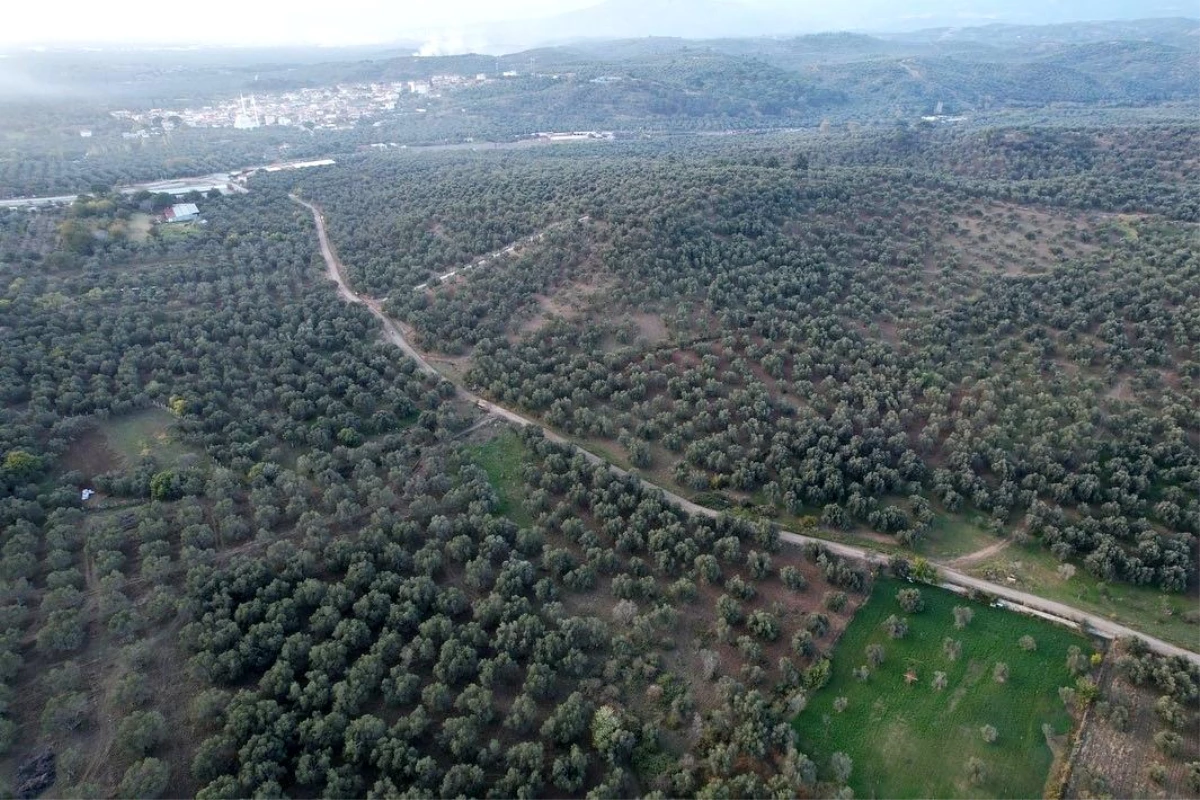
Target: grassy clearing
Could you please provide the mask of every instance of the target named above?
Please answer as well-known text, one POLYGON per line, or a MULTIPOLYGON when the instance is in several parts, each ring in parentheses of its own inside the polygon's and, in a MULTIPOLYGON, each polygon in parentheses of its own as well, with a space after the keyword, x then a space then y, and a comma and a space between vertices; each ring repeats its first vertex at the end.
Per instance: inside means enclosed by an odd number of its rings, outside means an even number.
POLYGON ((87 480, 102 473, 130 468, 143 457, 151 456, 164 468, 193 465, 205 457, 177 439, 173 430, 175 419, 169 412, 161 409, 148 409, 97 422, 96 426, 74 441, 63 456, 63 464, 66 469, 79 471, 87 480))
POLYGON ((196 223, 171 223, 157 226, 157 234, 160 239, 167 241, 186 238, 197 235, 201 232, 202 228, 196 223))
POLYGON ((1102 582, 1081 568, 1077 568, 1073 577, 1065 578, 1059 574, 1060 563, 1050 552, 1032 545, 1024 546, 1014 545, 1003 552, 974 566, 969 572, 1001 584, 1018 588, 1104 616, 1148 634, 1194 650, 1200 640, 1196 617, 1200 602, 1194 587, 1189 594, 1165 594, 1153 588, 1102 582))
POLYGON ((483 469, 501 501, 497 513, 508 517, 521 526, 531 525, 533 520, 523 503, 526 495, 525 485, 521 475, 522 468, 531 456, 516 433, 512 431, 505 431, 485 444, 466 448, 471 461, 483 469))
POLYGON ((149 214, 141 213, 134 213, 130 218, 128 224, 128 233, 130 240, 136 243, 142 243, 148 240, 153 226, 153 220, 149 214))
POLYGON ((1048 723, 1057 735, 1067 732, 1072 721, 1057 693, 1059 687, 1075 683, 1066 666, 1068 648, 1074 644, 1089 653, 1088 641, 1065 628, 969 601, 940 588, 920 587, 926 607, 920 613, 904 614, 894 596, 910 583, 881 578, 834 650, 832 678, 795 721, 802 747, 817 763, 823 778, 831 779, 830 758, 838 750, 852 757, 854 766, 849 782, 857 797, 1039 797, 1054 756, 1041 729, 1048 723), (874 643, 883 646, 886 660, 863 681, 854 675, 854 669, 867 663, 866 648, 874 643), (882 623, 892 614, 908 618, 910 629, 905 639, 891 640, 882 623), (970 606, 975 617, 964 629, 955 629, 953 607, 970 606), (985 762, 981 782, 969 782, 966 764, 972 756, 985 762), (961 641, 962 655, 952 661, 943 652, 946 636, 961 641), (998 661, 1008 665, 1008 678, 1003 684, 993 680, 993 671, 998 661), (980 731, 984 725, 993 725, 999 733, 996 742, 988 744, 980 731), (1025 652, 1017 642, 1024 635, 1035 637, 1036 652, 1025 652), (931 684, 937 671, 945 672, 946 687, 938 691, 931 684), (846 698, 845 711, 835 711, 837 698, 846 698))
POLYGON ((946 514, 937 516, 916 548, 916 552, 932 560, 949 560, 973 553, 996 543, 1000 540, 966 518, 958 515, 946 514))
POLYGON ((108 445, 126 464, 133 464, 146 455, 153 456, 162 466, 175 466, 185 459, 195 455, 193 450, 177 440, 172 430, 176 418, 163 409, 148 409, 106 421, 100 428, 108 445))

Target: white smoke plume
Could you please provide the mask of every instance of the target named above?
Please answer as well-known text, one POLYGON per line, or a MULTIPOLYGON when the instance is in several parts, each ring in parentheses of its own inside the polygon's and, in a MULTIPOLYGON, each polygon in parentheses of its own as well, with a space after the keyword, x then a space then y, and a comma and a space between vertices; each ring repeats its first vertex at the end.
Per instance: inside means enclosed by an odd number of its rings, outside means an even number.
POLYGON ((421 57, 458 55, 471 52, 479 52, 484 50, 480 43, 471 42, 460 32, 447 32, 433 35, 416 51, 415 55, 421 57))

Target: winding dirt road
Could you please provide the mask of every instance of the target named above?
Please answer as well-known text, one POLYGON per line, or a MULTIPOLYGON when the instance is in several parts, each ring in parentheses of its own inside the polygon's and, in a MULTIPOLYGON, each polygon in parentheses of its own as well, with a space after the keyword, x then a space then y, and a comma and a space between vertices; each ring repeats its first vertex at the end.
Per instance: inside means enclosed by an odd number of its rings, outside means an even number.
MULTIPOLYGON (((1135 636, 1146 642, 1152 651, 1165 655, 1179 655, 1200 665, 1200 654, 1152 637, 1103 617, 1054 601, 971 576, 941 563, 938 568, 943 585, 948 588, 973 589, 987 593, 1004 601, 1016 610, 1027 609, 1077 624, 1087 631, 1105 638, 1135 636)), ((387 340, 411 357, 423 372, 443 380, 449 380, 428 362, 407 340, 398 325, 384 313, 378 300, 356 294, 349 284, 344 265, 338 260, 330 244, 322 213, 318 208, 294 195, 290 195, 292 200, 308 209, 313 215, 321 250, 329 276, 337 285, 339 293, 347 302, 365 305, 382 323, 387 340)), ((529 426, 539 428, 548 440, 574 447, 591 463, 604 466, 623 476, 629 473, 533 420, 482 398, 455 383, 457 395, 487 413, 523 427, 529 426)), ((836 555, 873 564, 886 564, 889 556, 877 551, 780 530, 780 540, 796 546, 817 543, 836 555)), ((638 476, 644 484, 661 493, 662 497, 689 513, 714 518, 722 513, 698 504, 638 476)))

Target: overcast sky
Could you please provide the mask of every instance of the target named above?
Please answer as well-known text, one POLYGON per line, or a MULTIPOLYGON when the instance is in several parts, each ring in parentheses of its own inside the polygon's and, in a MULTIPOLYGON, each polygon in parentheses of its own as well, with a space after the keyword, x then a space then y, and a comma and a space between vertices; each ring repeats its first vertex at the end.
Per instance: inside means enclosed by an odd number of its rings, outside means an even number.
MULTIPOLYGON (((185 0, 144 0, 139 3, 111 3, 100 0, 0 0, 4 5, 4 22, 0 27, 0 46, 31 44, 84 44, 327 45, 384 44, 414 40, 423 55, 471 51, 492 52, 491 46, 525 46, 557 38, 544 27, 526 22, 599 4, 601 0, 185 0), (488 25, 504 21, 517 25, 488 25)), ((981 24, 990 21, 1030 23, 1185 14, 1195 17, 1199 0, 841 0, 708 0, 706 11, 695 12, 702 0, 616 0, 600 14, 584 14, 562 37, 667 35, 710 36, 760 34, 836 29, 897 30, 922 25, 981 24)))
POLYGON ((596 4, 597 0, 379 0, 196 0, 189 2, 106 3, 95 0, 4 0, 4 22, 0 27, 0 44, 115 42, 192 43, 241 45, 297 43, 335 45, 382 43, 404 38, 419 38, 431 30, 465 28, 481 22, 539 17, 596 4))

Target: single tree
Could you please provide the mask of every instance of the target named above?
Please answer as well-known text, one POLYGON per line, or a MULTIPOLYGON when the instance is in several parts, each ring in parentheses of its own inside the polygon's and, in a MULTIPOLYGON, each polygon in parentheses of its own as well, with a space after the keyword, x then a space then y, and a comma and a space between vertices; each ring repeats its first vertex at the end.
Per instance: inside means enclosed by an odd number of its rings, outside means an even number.
POLYGON ((919 589, 913 588, 902 589, 897 593, 896 598, 900 606, 905 612, 910 614, 922 611, 924 607, 924 602, 919 589))
POLYGON ((954 606, 953 612, 955 628, 959 629, 963 629, 972 621, 974 614, 973 610, 969 607, 963 606, 954 606))
POLYGON ((839 784, 844 784, 848 781, 853 769, 853 761, 850 756, 843 752, 838 751, 832 754, 830 761, 830 769, 835 782, 839 784))
POLYGON ((977 757, 973 756, 968 759, 966 765, 967 779, 970 784, 974 786, 978 786, 982 784, 986 776, 986 766, 984 762, 977 757))
POLYGON ((889 636, 894 639, 902 639, 908 634, 908 624, 906 620, 895 615, 891 615, 884 621, 883 625, 889 636))

